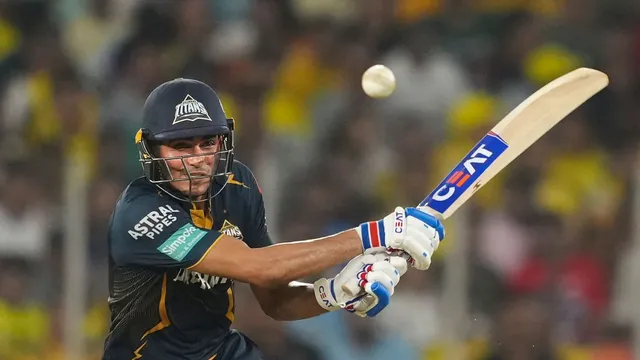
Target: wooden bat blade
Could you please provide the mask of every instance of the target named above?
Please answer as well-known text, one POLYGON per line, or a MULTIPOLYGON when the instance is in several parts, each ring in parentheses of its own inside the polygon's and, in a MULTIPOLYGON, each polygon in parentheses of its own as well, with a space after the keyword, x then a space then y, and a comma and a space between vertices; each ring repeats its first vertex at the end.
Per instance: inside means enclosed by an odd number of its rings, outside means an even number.
POLYGON ((588 68, 579 68, 556 79, 541 88, 522 102, 488 132, 454 168, 444 179, 418 206, 444 219, 449 217, 479 189, 559 122, 581 105, 608 85, 609 81, 607 75, 600 71, 588 68))

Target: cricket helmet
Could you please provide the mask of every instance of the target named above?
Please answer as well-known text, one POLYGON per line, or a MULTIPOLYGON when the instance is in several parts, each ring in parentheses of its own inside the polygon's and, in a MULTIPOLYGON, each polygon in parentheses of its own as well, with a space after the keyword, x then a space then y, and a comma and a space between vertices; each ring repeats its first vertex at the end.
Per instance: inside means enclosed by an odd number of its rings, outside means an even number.
POLYGON ((139 158, 145 177, 163 191, 178 200, 196 202, 210 200, 222 191, 231 173, 234 154, 234 120, 227 117, 217 93, 205 83, 191 79, 179 78, 161 84, 150 93, 144 105, 142 117, 142 126, 135 137, 139 153, 139 158), (221 141, 221 147, 219 151, 209 154, 187 155, 168 158, 159 157, 154 151, 155 145, 173 140, 215 136, 221 141), (210 176, 192 175, 185 162, 186 158, 197 156, 211 156, 215 156, 214 168, 210 176), (195 199, 191 193, 191 180, 210 178, 208 194, 204 199, 195 199), (170 173, 167 160, 181 160, 186 173, 186 177, 174 178, 170 173), (169 184, 176 181, 189 181, 190 187, 189 194, 177 193, 169 184))

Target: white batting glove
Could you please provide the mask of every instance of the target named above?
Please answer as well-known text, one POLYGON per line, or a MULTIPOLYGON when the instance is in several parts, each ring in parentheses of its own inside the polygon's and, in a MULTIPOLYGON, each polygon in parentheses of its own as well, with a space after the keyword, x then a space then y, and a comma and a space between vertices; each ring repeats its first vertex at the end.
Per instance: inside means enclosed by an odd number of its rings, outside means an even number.
POLYGON ((395 211, 381 220, 361 224, 356 230, 362 241, 363 247, 365 253, 375 252, 381 250, 387 250, 393 252, 399 250, 404 252, 410 256, 410 262, 416 269, 423 270, 428 269, 431 263, 431 257, 445 236, 445 231, 441 222, 435 217, 416 208, 407 208, 397 207, 395 211))
POLYGON ((329 279, 324 278, 317 280, 314 284, 314 290, 316 298, 321 307, 328 311, 344 309, 362 317, 374 317, 388 305, 401 276, 407 271, 406 259, 382 253, 379 254, 365 254, 355 257, 344 267, 336 277, 329 279))

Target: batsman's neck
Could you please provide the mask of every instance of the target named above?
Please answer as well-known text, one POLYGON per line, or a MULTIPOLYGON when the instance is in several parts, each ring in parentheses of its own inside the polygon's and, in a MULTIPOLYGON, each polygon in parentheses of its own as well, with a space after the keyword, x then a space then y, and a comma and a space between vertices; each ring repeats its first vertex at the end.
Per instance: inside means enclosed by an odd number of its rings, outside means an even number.
POLYGON ((206 202, 194 202, 193 205, 194 209, 199 210, 206 210, 207 206, 206 207, 206 202))
POLYGON ((202 195, 191 201, 191 208, 195 210, 201 210, 205 211, 209 208, 209 204, 213 202, 211 201, 205 201, 206 195, 202 195))
MULTIPOLYGON (((210 201, 196 201, 194 202, 192 202, 192 207, 197 210, 202 210, 204 211, 208 209, 210 201)), ((199 199, 197 200, 201 200, 203 199, 199 199)))

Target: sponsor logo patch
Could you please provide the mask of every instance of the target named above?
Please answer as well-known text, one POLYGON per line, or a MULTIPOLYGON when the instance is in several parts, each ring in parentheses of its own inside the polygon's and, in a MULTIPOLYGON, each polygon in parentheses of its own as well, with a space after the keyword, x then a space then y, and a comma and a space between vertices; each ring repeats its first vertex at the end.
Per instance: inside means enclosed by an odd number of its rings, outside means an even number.
POLYGON ((158 235, 162 233, 165 229, 175 222, 178 218, 173 214, 180 212, 180 211, 173 208, 169 205, 159 206, 158 209, 150 212, 141 219, 132 229, 128 230, 128 234, 135 240, 144 236, 150 239, 154 239, 158 235))
POLYGON ((427 198, 420 203, 420 206, 428 206, 440 213, 444 213, 467 189, 473 185, 472 190, 476 190, 480 187, 476 182, 479 178, 504 151, 508 149, 508 145, 500 136, 490 131, 465 157, 435 189, 427 198))
POLYGON ((213 276, 206 274, 202 274, 198 272, 186 269, 181 269, 173 280, 173 281, 177 282, 181 282, 185 284, 197 284, 202 290, 206 290, 214 287, 219 284, 225 284, 231 282, 228 278, 213 276), (208 287, 205 283, 209 283, 208 287))
POLYGON ((156 249, 177 261, 182 261, 193 248, 207 233, 207 232, 200 229, 191 224, 186 224, 175 232, 174 234, 156 249))

